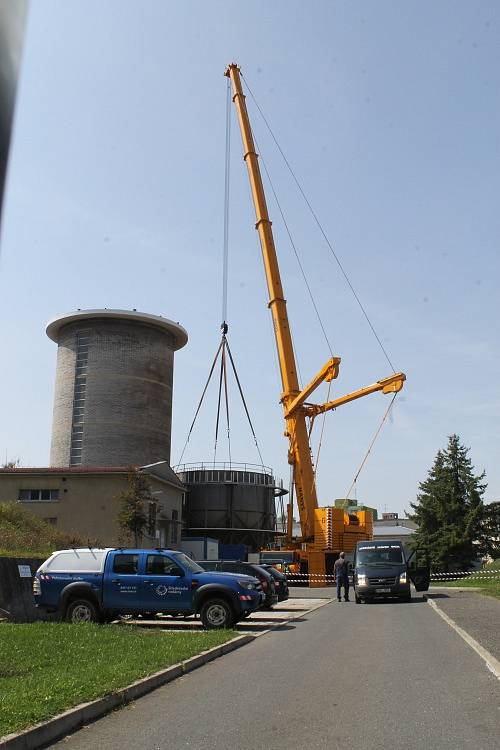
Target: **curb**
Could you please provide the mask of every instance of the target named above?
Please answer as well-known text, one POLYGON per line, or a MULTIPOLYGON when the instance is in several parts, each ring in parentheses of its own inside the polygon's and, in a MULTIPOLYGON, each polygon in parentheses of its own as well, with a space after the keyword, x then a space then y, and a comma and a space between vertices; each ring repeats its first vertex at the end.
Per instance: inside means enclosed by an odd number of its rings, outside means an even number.
POLYGON ((116 709, 183 675, 188 673, 221 656, 237 649, 255 640, 255 636, 251 634, 243 634, 231 640, 154 674, 136 681, 128 686, 102 698, 81 704, 54 717, 18 733, 7 735, 0 739, 0 750, 33 750, 51 743, 116 709))
POLYGON ((427 602, 439 615, 468 645, 472 649, 476 652, 485 663, 490 672, 500 681, 500 662, 478 642, 464 630, 451 618, 425 593, 424 598, 427 602))

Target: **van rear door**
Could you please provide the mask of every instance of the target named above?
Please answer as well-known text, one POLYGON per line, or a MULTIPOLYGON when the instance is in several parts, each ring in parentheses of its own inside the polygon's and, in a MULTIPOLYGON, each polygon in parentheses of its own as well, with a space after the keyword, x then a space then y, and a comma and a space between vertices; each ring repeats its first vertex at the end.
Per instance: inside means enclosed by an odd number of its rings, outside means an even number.
POLYGON ((408 570, 410 579, 414 585, 417 592, 427 591, 430 583, 430 562, 428 556, 423 550, 417 548, 412 551, 407 559, 408 570))

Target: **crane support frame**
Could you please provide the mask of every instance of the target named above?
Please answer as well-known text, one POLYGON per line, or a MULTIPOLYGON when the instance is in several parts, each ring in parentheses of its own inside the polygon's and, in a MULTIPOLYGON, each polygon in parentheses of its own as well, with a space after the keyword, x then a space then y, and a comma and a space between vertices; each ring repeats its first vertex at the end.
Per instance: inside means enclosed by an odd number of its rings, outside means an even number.
POLYGON ((406 376, 404 373, 394 373, 392 376, 382 379, 371 385, 350 393, 321 405, 309 404, 304 407, 307 416, 313 417, 331 410, 335 409, 340 406, 375 392, 381 391, 385 394, 399 392, 403 387, 406 376))

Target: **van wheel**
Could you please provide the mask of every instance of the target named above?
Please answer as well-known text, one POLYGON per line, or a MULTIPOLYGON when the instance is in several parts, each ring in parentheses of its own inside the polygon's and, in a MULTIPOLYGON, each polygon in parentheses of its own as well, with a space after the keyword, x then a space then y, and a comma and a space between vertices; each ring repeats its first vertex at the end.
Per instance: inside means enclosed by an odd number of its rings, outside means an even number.
POLYGON ((71 602, 66 609, 65 616, 65 620, 73 624, 76 624, 84 622, 99 622, 100 619, 98 610, 95 604, 88 600, 78 599, 71 602))
POLYGON ((235 621, 235 617, 230 606, 225 600, 219 599, 210 599, 202 605, 200 613, 202 622, 205 628, 211 629, 231 628, 235 621))

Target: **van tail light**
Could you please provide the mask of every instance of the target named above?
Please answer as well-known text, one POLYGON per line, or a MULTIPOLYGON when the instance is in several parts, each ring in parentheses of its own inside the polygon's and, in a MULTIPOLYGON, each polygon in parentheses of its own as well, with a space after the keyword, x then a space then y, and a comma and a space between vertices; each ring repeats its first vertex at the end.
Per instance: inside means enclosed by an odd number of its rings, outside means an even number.
POLYGON ((39 578, 35 577, 33 580, 33 595, 36 596, 40 596, 41 594, 41 586, 39 578))

